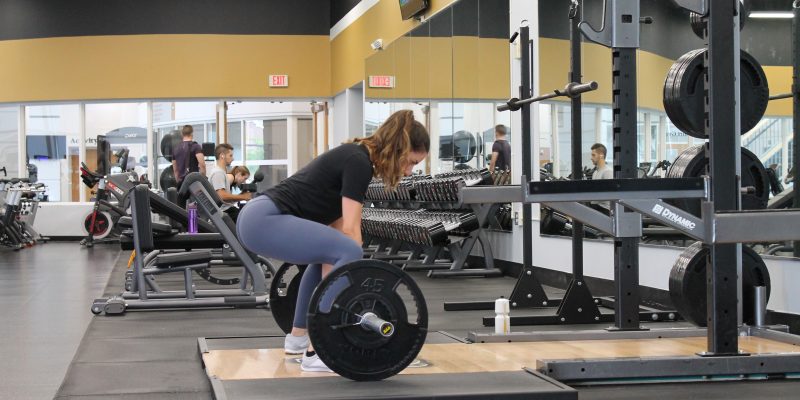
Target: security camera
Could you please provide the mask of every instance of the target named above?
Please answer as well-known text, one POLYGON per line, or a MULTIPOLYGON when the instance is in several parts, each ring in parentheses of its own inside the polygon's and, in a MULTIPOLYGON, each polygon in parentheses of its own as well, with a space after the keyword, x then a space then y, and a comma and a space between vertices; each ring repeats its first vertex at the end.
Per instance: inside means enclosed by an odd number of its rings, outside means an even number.
POLYGON ((383 43, 382 39, 377 39, 371 43, 371 48, 374 50, 381 50, 383 47, 383 43))

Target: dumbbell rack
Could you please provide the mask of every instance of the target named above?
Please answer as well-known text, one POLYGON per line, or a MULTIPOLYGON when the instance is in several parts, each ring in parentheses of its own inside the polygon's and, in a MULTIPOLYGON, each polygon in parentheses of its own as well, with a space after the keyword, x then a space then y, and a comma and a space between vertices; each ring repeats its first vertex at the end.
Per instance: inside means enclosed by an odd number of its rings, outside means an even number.
POLYGON ((485 229, 490 226, 498 226, 495 217, 499 204, 494 203, 478 204, 463 204, 460 200, 461 188, 490 183, 492 177, 487 170, 463 170, 440 174, 434 177, 426 176, 415 176, 404 178, 395 190, 390 192, 385 191, 383 183, 377 180, 370 184, 367 194, 367 205, 377 208, 401 210, 438 211, 471 211, 477 219, 477 224, 470 224, 468 232, 458 236, 448 235, 448 239, 442 243, 428 243, 405 241, 401 238, 383 239, 371 257, 403 265, 404 270, 428 270, 431 277, 452 276, 501 276, 502 272, 494 266, 493 252, 485 229), (480 245, 483 256, 483 268, 466 268, 467 260, 476 244, 480 245), (450 254, 450 260, 440 260, 436 258, 446 251, 450 254), (399 254, 400 249, 409 245, 412 249, 410 253, 399 254))
POLYGON ((472 210, 478 221, 477 228, 471 230, 466 237, 450 236, 450 243, 429 246, 417 244, 411 244, 412 250, 408 256, 398 255, 400 248, 408 243, 399 239, 393 239, 388 244, 384 242, 380 245, 373 257, 379 259, 386 259, 402 265, 404 270, 412 271, 417 270, 429 270, 428 276, 433 277, 458 276, 501 276, 502 272, 494 266, 493 252, 486 231, 490 217, 494 215, 492 211, 496 210, 496 204, 476 204, 464 205, 459 201, 385 200, 387 201, 368 200, 367 204, 376 208, 389 209, 419 210, 434 211, 472 210), (483 268, 466 268, 467 260, 476 244, 480 245, 483 256, 483 268), (445 249, 450 255, 451 261, 436 260, 445 249))

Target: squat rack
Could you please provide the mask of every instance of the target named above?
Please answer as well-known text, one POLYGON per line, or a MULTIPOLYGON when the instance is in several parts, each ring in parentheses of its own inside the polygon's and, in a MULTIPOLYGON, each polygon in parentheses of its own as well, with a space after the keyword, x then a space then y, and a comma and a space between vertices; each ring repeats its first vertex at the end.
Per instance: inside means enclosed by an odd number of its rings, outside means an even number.
MULTIPOLYGON (((710 174, 703 178, 635 180, 635 163, 635 118, 632 132, 629 125, 636 114, 635 77, 635 49, 638 45, 639 0, 605 0, 605 23, 600 32, 583 25, 582 29, 589 39, 611 47, 614 66, 614 125, 615 179, 594 181, 528 182, 520 186, 500 189, 466 188, 461 191, 462 203, 520 201, 526 204, 539 202, 615 236, 615 278, 618 296, 614 332, 594 332, 594 339, 628 337, 677 337, 701 329, 673 329, 642 332, 639 327, 636 291, 638 280, 637 238, 641 235, 641 216, 648 215, 711 246, 708 273, 708 306, 707 351, 695 356, 582 360, 543 360, 537 366, 540 371, 558 380, 581 381, 616 379, 643 379, 657 377, 682 377, 733 376, 744 378, 774 374, 800 373, 800 354, 751 355, 739 353, 738 338, 740 334, 758 336, 798 344, 800 338, 765 327, 741 327, 740 297, 741 243, 768 240, 800 240, 800 209, 739 212, 740 183, 738 175, 739 155, 740 106, 738 85, 739 57, 738 0, 674 0, 679 6, 707 17, 707 26, 704 36, 708 44, 706 55, 706 129, 709 139, 710 174), (702 211, 700 219, 661 201, 678 197, 702 199, 702 211), (579 201, 611 201, 613 214, 607 216, 584 205, 579 201), (770 227, 756 232, 752 226, 770 227)), ((798 154, 798 40, 799 2, 795 0, 793 29, 794 47, 795 154, 798 154)), ((541 340, 542 334, 471 334, 469 339, 476 342, 541 340)), ((586 339, 587 332, 560 332, 560 341, 567 337, 586 339)), ((530 135, 530 126, 523 125, 523 137, 530 135)), ((800 206, 795 196, 795 207, 800 206)))

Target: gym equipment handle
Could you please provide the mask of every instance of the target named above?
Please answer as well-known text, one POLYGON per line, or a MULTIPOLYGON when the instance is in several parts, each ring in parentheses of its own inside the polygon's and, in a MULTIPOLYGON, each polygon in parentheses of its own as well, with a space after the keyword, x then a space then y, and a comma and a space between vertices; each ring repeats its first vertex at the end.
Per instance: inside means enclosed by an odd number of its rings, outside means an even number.
POLYGON ((591 81, 587 83, 571 83, 567 84, 563 92, 567 97, 574 98, 583 93, 595 90, 599 87, 596 81, 591 81))
POLYGON ((769 100, 777 100, 781 99, 792 98, 793 97, 793 93, 782 93, 784 94, 780 94, 774 95, 769 97, 769 100))
POLYGON ((555 90, 551 93, 535 97, 522 100, 514 97, 504 104, 497 107, 497 111, 517 111, 524 105, 556 97, 562 97, 564 96, 574 98, 585 92, 596 90, 598 87, 597 81, 592 81, 585 83, 580 83, 572 82, 567 84, 563 90, 555 90))

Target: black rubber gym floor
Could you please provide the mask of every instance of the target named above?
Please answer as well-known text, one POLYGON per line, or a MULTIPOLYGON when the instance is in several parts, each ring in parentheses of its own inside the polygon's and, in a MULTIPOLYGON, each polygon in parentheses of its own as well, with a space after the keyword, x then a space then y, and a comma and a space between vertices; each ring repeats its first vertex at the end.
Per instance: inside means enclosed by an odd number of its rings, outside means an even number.
POLYGON ((0 339, 0 354, 4 358, 0 364, 0 399, 51 399, 57 391, 92 316, 87 314, 86 299, 100 294, 108 281, 109 275, 119 253, 118 247, 104 246, 87 251, 81 249, 77 243, 48 243, 36 245, 32 248, 16 251, 0 248, 0 339))
MULTIPOLYGON (((196 399, 211 398, 211 388, 202 366, 197 346, 197 337, 277 335, 281 333, 267 309, 234 309, 167 311, 138 311, 115 317, 91 316, 89 306, 93 297, 100 293, 90 289, 105 277, 108 266, 116 261, 105 290, 105 296, 121 292, 128 252, 119 257, 114 246, 87 252, 74 243, 52 243, 12 255, 0 254, 0 301, 4 306, 2 316, 23 321, 30 312, 48 316, 52 322, 38 330, 4 322, 0 327, 5 338, 3 355, 10 354, 14 358, 3 363, 0 398, 50 398, 42 390, 35 393, 27 389, 14 391, 7 378, 26 379, 24 375, 36 376, 34 372, 10 373, 12 369, 31 371, 43 360, 24 358, 20 351, 8 353, 4 349, 13 345, 8 338, 34 343, 41 340, 41 348, 53 348, 48 338, 64 334, 62 309, 69 308, 77 322, 66 325, 81 325, 80 320, 91 320, 55 398, 138 399, 196 399), (10 274, 44 290, 59 290, 59 279, 83 279, 87 288, 81 293, 63 293, 64 303, 49 308, 26 299, 9 302, 18 289, 6 278, 10 274)), ((800 388, 800 381, 779 380, 775 381, 610 386, 578 387, 580 399, 630 399, 653 398, 743 399, 748 398, 779 399, 796 398, 800 388)), ((510 293, 515 280, 511 278, 431 279, 419 272, 414 275, 428 301, 431 331, 442 330, 463 337, 470 331, 490 331, 481 326, 481 318, 489 313, 485 311, 443 312, 442 301, 490 300, 510 293)), ((515 330, 563 330, 570 326, 552 327, 515 327, 515 330)), ((159 276, 159 284, 165 284, 167 276, 159 276)), ((556 296, 562 291, 553 289, 550 294, 556 296)), ((72 350, 64 347, 57 355, 72 350)), ((177 275, 173 284, 180 286, 177 275)), ((52 369, 48 373, 52 375, 58 372, 52 369)))

